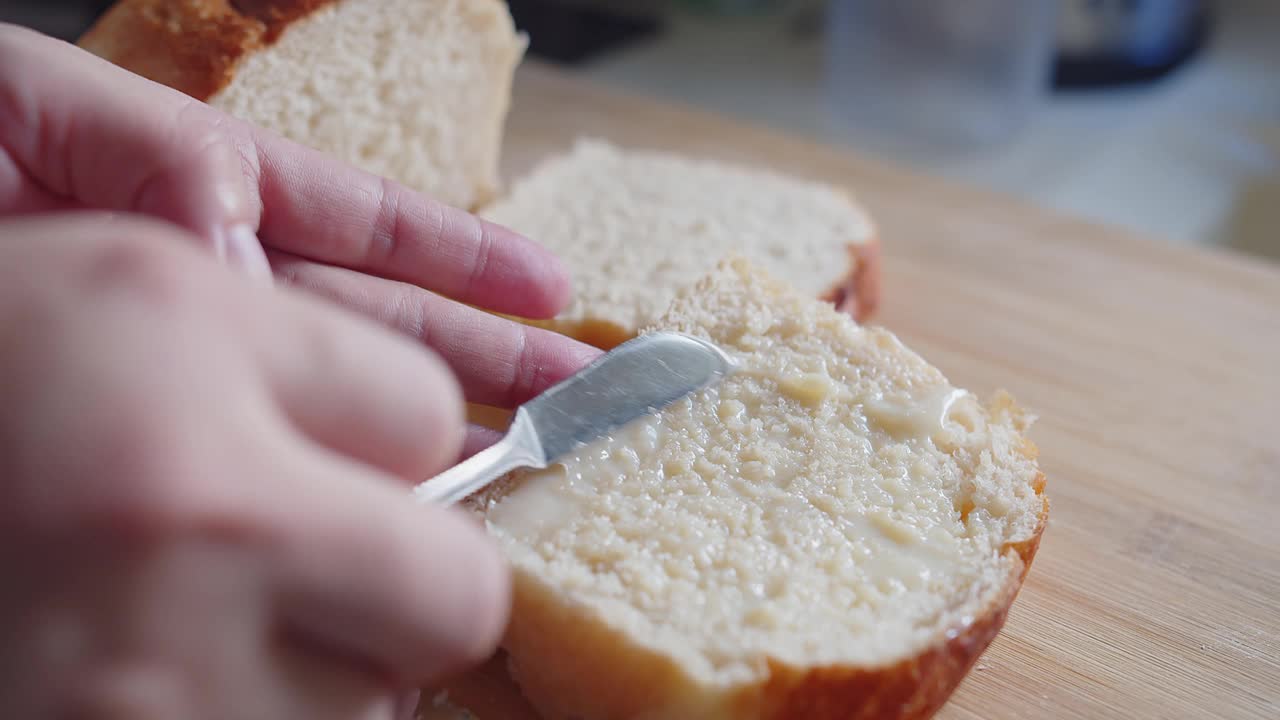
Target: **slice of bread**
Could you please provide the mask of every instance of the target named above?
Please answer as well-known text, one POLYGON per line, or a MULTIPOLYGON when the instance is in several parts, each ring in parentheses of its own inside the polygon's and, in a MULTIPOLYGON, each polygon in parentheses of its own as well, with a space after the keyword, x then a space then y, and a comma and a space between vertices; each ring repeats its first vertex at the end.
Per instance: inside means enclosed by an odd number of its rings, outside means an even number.
POLYGON ((172 87, 248 121, 459 207, 471 209, 493 197, 498 187, 498 164, 514 69, 523 57, 527 40, 517 33, 505 2, 497 0, 119 0, 80 41, 80 46, 129 70, 172 87))
MULTIPOLYGON (((420 711, 432 718, 427 711, 432 703, 443 697, 446 703, 437 712, 446 712, 449 707, 471 714, 471 720, 541 720, 512 680, 507 669, 507 660, 505 654, 499 651, 483 664, 434 686, 423 689, 420 702, 420 711)), ((442 720, 453 720, 446 715, 442 720)))
POLYGON ((564 260, 574 274, 575 294, 570 307, 547 326, 606 349, 625 341, 659 317, 680 287, 694 281, 730 251, 745 256, 810 296, 823 298, 863 320, 877 308, 879 285, 878 245, 874 223, 846 192, 827 185, 766 170, 650 150, 626 150, 605 141, 583 138, 568 153, 547 159, 514 186, 508 196, 481 210, 483 215, 540 241, 564 260))
POLYGON ((961 390, 886 330, 868 327, 734 257, 682 293, 652 327, 689 333, 715 341, 740 364, 737 372, 717 387, 691 396, 544 471, 517 473, 468 500, 509 557, 515 577, 513 618, 503 642, 515 681, 546 720, 750 720, 760 718, 924 718, 941 705, 998 632, 1034 556, 1049 513, 1034 447, 1023 435, 1031 422, 1003 392, 986 403, 961 390))

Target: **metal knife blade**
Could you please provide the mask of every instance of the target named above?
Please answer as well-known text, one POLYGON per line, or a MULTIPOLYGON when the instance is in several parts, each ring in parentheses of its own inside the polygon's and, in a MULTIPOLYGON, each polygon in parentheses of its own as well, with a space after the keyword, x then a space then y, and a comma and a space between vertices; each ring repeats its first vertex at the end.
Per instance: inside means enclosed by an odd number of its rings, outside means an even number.
POLYGON ((733 371, 733 361, 713 343, 681 333, 657 332, 638 337, 610 351, 579 372, 516 409, 509 431, 502 440, 458 465, 418 485, 413 492, 419 502, 456 503, 510 471, 520 468, 543 469, 581 446, 612 433, 636 419, 658 411, 677 400, 717 383, 733 371))

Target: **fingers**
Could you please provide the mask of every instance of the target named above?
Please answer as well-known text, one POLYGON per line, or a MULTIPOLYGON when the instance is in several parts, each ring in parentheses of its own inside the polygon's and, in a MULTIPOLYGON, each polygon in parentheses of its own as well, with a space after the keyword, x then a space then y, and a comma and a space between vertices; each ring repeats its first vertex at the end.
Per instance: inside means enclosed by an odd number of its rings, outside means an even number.
POLYGON ((137 212, 169 220, 195 233, 215 255, 265 281, 271 275, 255 234, 260 206, 245 179, 245 160, 232 135, 221 126, 224 116, 180 93, 142 79, 73 46, 12 26, 0 26, 0 146, 14 167, 0 183, 0 213, 48 210, 66 200, 89 207, 137 212))
POLYGON ((258 185, 264 209, 261 230, 264 240, 272 247, 293 254, 413 284, 469 304, 523 317, 540 318, 555 316, 570 299, 569 277, 559 261, 544 248, 505 228, 434 201, 394 183, 345 166, 327 156, 253 129, 259 160, 258 185))
POLYGON ((269 554, 278 570, 280 615, 292 633, 299 633, 317 648, 370 663, 396 675, 393 680, 400 688, 422 684, 484 659, 494 649, 506 624, 511 591, 504 561, 478 525, 458 511, 414 504, 404 493, 357 467, 312 452, 291 459, 278 486, 281 496, 265 499, 278 509, 272 526, 283 529, 269 554))
POLYGON ((490 310, 532 318, 553 317, 571 297, 567 272, 551 253, 512 231, 480 219, 227 116, 180 93, 127 72, 76 47, 11 26, 0 26, 0 146, 9 157, 0 161, 0 212, 52 209, 61 197, 84 206, 139 212, 170 220, 194 232, 217 256, 266 282, 271 277, 258 237, 284 251, 416 285, 490 310), (40 66, 38 75, 23 69, 40 66))
MULTIPOLYGON (((299 293, 252 287, 192 251, 187 235, 170 225, 139 217, 88 211, 71 215, 2 222, 14 237, 57 239, 56 243, 29 242, 16 248, 15 260, 42 248, 25 263, 0 265, 0 286, 39 282, 40 272, 29 263, 52 252, 79 253, 86 268, 69 276, 68 282, 90 283, 99 288, 109 282, 126 286, 170 315, 174 305, 187 309, 181 324, 194 333, 218 333, 239 339, 227 354, 248 353, 263 384, 300 433, 317 443, 415 484, 455 463, 461 451, 465 428, 461 388, 444 363, 430 351, 353 313, 299 293), (85 242, 107 239, 97 251, 84 251, 85 242)), ((227 361, 206 351, 199 357, 212 374, 227 361)), ((224 389, 219 402, 227 403, 229 391, 247 392, 243 383, 224 389)))
POLYGON ((461 389, 446 365, 432 353, 359 317, 300 296, 283 295, 272 312, 263 314, 257 327, 265 366, 278 401, 299 428, 318 443, 416 484, 455 463, 460 452, 466 430, 461 389))
MULTIPOLYGON (((272 661, 257 670, 257 685, 262 688, 262 694, 271 701, 269 707, 254 708, 254 712, 245 712, 237 707, 235 717, 250 718, 304 718, 308 720, 391 720, 396 699, 388 688, 385 673, 371 670, 367 659, 362 662, 335 662, 335 658, 322 652, 317 652, 313 645, 290 630, 277 633, 270 657, 272 661)), ((224 690, 200 707, 215 710, 204 716, 212 720, 221 720, 229 715, 216 712, 219 704, 227 704, 227 696, 245 692, 244 688, 255 686, 251 679, 224 690)))
POLYGON ((502 432, 476 424, 472 424, 468 427, 462 450, 461 459, 466 459, 494 444, 504 436, 502 432))
POLYGON ((77 204, 73 201, 51 192, 33 180, 22 166, 18 165, 17 160, 5 151, 2 138, 0 138, 0 216, 37 214, 75 208, 77 204))
POLYGON ((469 402, 511 408, 529 399, 576 372, 598 356, 601 351, 552 332, 526 326, 470 308, 409 285, 366 276, 344 269, 321 265, 290 256, 272 254, 272 261, 279 275, 288 282, 356 310, 388 326, 414 337, 440 354, 457 375, 469 402))
POLYGON ((416 712, 420 699, 421 692, 415 689, 396 698, 389 720, 415 720, 416 712))

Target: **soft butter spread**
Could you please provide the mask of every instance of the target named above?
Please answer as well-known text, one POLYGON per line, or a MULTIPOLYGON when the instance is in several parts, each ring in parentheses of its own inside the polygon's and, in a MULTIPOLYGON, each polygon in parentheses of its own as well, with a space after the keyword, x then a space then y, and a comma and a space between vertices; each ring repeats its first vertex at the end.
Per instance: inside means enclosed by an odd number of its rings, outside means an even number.
POLYGON ((896 440, 918 439, 923 440, 936 438, 945 431, 946 422, 955 402, 966 395, 965 391, 948 386, 944 386, 919 399, 880 399, 866 404, 865 412, 869 422, 883 430, 896 440))
MULTIPOLYGON (((676 556, 663 567, 667 574, 695 577, 674 566, 707 553, 701 545, 714 536, 691 525, 727 517, 752 524, 752 531, 787 546, 811 530, 816 519, 839 533, 841 550, 822 563, 822 570, 851 584, 859 602, 920 589, 954 565, 959 548, 951 535, 915 526, 895 512, 917 501, 912 489, 897 478, 888 478, 874 487, 885 498, 880 504, 807 476, 806 458, 788 449, 802 446, 809 429, 798 423, 775 426, 782 436, 752 433, 752 422, 763 428, 762 418, 778 411, 757 395, 734 392, 731 384, 728 398, 710 390, 700 401, 723 427, 717 440, 703 427, 687 427, 687 414, 650 416, 633 422, 613 436, 587 446, 547 470, 526 474, 488 513, 488 522, 509 538, 550 553, 558 535, 604 517, 618 533, 639 523, 650 523, 666 536, 656 543, 676 556), (635 508, 646 506, 654 513, 678 496, 696 496, 700 510, 693 516, 660 518, 637 515, 635 508)), ((914 407, 880 402, 866 405, 869 420, 899 438, 907 436, 926 438, 940 431, 945 417, 960 392, 945 387, 914 407)), ((808 373, 774 376, 782 395, 810 407, 838 395, 840 388, 826 374, 808 373)), ((778 620, 773 612, 757 607, 742 617, 744 624, 772 625, 778 620)), ((579 554, 597 560, 610 555, 606 548, 596 547, 579 554)), ((761 568, 741 567, 734 570, 745 580, 757 575, 761 568)), ((572 533, 563 539, 572 546, 572 533)))

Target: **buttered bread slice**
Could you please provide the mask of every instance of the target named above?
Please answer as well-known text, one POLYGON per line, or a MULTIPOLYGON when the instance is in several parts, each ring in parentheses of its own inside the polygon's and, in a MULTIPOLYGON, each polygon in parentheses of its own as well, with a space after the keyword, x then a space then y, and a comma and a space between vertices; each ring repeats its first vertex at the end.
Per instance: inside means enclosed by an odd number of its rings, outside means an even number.
POLYGON ((574 293, 569 307, 548 326, 606 350, 628 339, 662 315, 679 289, 693 283, 726 254, 738 253, 810 296, 823 299, 861 320, 870 317, 879 302, 880 268, 877 229, 868 213, 842 188, 769 170, 651 149, 624 148, 600 139, 580 138, 569 152, 548 158, 513 186, 509 195, 480 210, 484 216, 538 240, 564 261, 574 276, 574 293))
POLYGON ((1023 437, 1030 421, 1003 393, 986 403, 960 389, 884 329, 862 327, 834 308, 771 278, 737 257, 682 292, 652 328, 687 332, 717 342, 741 367, 718 387, 693 395, 544 471, 517 474, 470 500, 510 559, 516 580, 513 619, 504 641, 514 679, 547 720, 826 718, 922 718, 937 710, 999 630, 1036 550, 1049 511, 1033 445, 1023 437))

